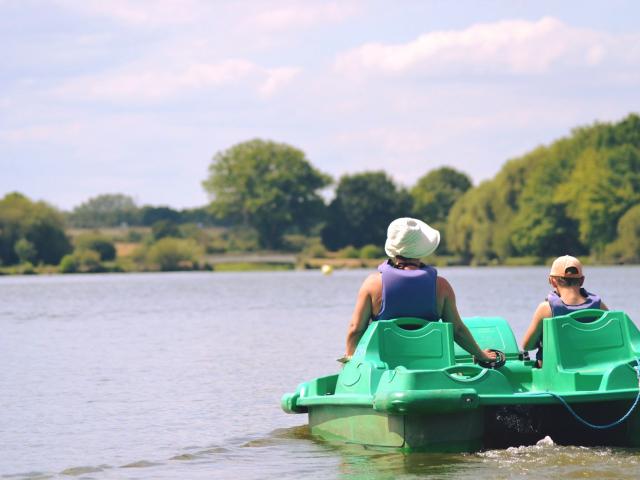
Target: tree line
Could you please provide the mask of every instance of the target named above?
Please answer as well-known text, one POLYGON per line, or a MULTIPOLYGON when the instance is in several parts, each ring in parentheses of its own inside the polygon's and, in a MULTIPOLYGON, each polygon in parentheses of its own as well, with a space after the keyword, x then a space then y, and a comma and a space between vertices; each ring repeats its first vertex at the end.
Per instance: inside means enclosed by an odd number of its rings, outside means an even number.
POLYGON ((514 257, 543 261, 548 257, 565 254, 588 255, 598 261, 640 262, 640 117, 633 113, 617 123, 599 123, 573 130, 570 135, 507 162, 494 178, 474 187, 466 174, 446 166, 427 172, 408 188, 399 185, 383 170, 344 175, 336 181, 316 168, 298 147, 259 139, 243 142, 215 154, 203 185, 212 202, 200 208, 178 210, 165 206, 138 206, 131 197, 120 194, 97 195, 69 212, 61 212, 44 202, 34 202, 17 192, 0 199, 0 260, 5 266, 22 262, 56 264, 75 247, 65 232, 65 227, 94 228, 129 226, 152 226, 152 240, 196 234, 190 225, 223 227, 230 232, 253 231, 260 249, 292 250, 291 237, 318 238, 327 250, 383 245, 389 221, 400 216, 417 216, 442 231, 442 242, 437 254, 457 257, 460 263, 508 263, 514 257), (327 200, 332 185, 334 194, 327 200))

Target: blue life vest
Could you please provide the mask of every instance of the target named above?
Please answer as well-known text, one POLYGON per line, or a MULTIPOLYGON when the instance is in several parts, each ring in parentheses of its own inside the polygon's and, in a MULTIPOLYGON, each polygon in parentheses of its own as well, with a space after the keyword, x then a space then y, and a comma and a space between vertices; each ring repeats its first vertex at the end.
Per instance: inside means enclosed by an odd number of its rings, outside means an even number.
POLYGON ((382 302, 380 311, 374 320, 385 320, 403 317, 416 317, 431 321, 438 321, 439 317, 436 298, 436 292, 437 270, 433 267, 424 265, 418 269, 402 269, 396 268, 387 261, 379 265, 378 270, 382 275, 382 302))
MULTIPOLYGON (((584 288, 580 288, 580 295, 586 299, 583 303, 575 305, 569 305, 564 303, 556 291, 549 292, 547 299, 552 311, 552 317, 566 315, 573 312, 585 309, 601 309, 601 299, 598 295, 587 292, 584 288)), ((536 359, 542 361, 543 357, 542 338, 537 342, 538 349, 536 353, 536 359)), ((581 322, 586 323, 596 320, 595 318, 585 318, 577 320, 581 322)))
POLYGON ((547 300, 551 307, 553 317, 565 315, 583 309, 600 309, 601 299, 598 295, 587 292, 584 288, 580 288, 580 295, 586 299, 583 303, 575 305, 569 305, 564 303, 559 295, 554 290, 548 295, 547 300))

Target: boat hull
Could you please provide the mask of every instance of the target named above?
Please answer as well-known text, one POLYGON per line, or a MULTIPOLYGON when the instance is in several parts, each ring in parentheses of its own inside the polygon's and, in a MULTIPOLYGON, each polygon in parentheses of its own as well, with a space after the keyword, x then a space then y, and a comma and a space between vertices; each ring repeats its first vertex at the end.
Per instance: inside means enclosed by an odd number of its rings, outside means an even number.
MULTIPOLYGON (((450 413, 394 415, 378 412, 367 406, 324 405, 308 408, 308 421, 312 435, 326 441, 359 444, 381 449, 389 449, 407 452, 473 452, 485 449, 506 448, 511 446, 532 445, 548 435, 555 443, 563 445, 640 447, 640 412, 634 412, 625 422, 613 428, 602 430, 589 428, 580 423, 561 405, 521 405, 489 406, 471 410, 450 413)), ((629 409, 630 400, 579 404, 574 406, 577 413, 597 424, 606 424, 622 416, 629 409)))
POLYGON ((476 451, 481 448, 484 429, 484 422, 481 410, 435 415, 425 414, 393 415, 385 414, 363 406, 317 406, 309 409, 309 424, 313 435, 328 441, 340 441, 359 444, 386 449, 396 449, 406 451, 464 452, 476 451))

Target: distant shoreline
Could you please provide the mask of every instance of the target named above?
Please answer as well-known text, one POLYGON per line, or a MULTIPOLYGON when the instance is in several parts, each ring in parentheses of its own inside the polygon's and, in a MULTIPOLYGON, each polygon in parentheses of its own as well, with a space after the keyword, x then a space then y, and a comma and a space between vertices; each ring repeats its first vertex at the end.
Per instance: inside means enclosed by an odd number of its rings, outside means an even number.
MULTIPOLYGON (((375 269, 385 258, 354 258, 316 257, 312 258, 292 253, 277 252, 253 253, 241 253, 210 255, 203 256, 202 261, 191 267, 166 270, 137 268, 124 268, 116 262, 104 262, 102 270, 88 272, 73 272, 77 273, 130 273, 195 271, 228 272, 278 271, 311 270, 320 270, 325 266, 329 266, 333 270, 368 269, 375 269)), ((465 263, 456 257, 442 257, 432 257, 431 264, 437 267, 513 267, 542 266, 549 265, 552 259, 537 259, 529 257, 514 257, 503 263, 489 261, 480 263, 476 262, 465 263)), ((0 276, 33 275, 67 275, 72 273, 62 273, 58 266, 48 265, 40 265, 21 264, 9 266, 0 266, 0 276)), ((585 257, 584 264, 591 266, 620 266, 637 264, 615 264, 599 262, 591 262, 585 257)))

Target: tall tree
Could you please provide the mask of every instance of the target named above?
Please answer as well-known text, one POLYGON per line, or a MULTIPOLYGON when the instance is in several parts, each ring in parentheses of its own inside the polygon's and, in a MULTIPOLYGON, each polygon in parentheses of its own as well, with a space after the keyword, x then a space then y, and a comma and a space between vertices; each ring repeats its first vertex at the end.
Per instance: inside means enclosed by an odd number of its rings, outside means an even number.
POLYGON ((640 201, 640 116, 633 114, 615 124, 596 124, 575 129, 570 136, 556 141, 548 146, 539 147, 522 157, 509 161, 494 178, 465 193, 451 209, 447 229, 451 249, 468 259, 497 258, 503 260, 511 255, 547 257, 565 254, 601 254, 616 236, 616 226, 625 212, 640 201))
POLYGON ((180 212, 167 206, 159 206, 157 207, 146 205, 140 209, 140 215, 139 215, 141 224, 145 226, 150 226, 159 221, 167 221, 176 224, 182 222, 182 216, 180 212))
POLYGON ((383 245, 388 225, 393 219, 411 215, 412 199, 407 191, 398 187, 383 171, 342 176, 340 180, 336 192, 336 196, 329 206, 327 223, 322 231, 322 240, 325 246, 331 249, 337 249, 349 245, 359 247, 369 244, 383 245))
POLYGON ((216 154, 209 168, 209 176, 202 184, 212 199, 212 209, 218 217, 234 219, 254 228, 257 232, 261 246, 268 248, 281 248, 284 233, 289 230, 307 232, 323 218, 325 206, 319 191, 331 182, 331 178, 313 167, 301 150, 286 144, 257 139, 238 144, 216 154))
POLYGON ((432 224, 436 224, 445 222, 452 206, 472 185, 471 181, 467 175, 449 167, 442 167, 431 171, 420 178, 410 192, 414 202, 413 213, 417 218, 420 218, 432 224))
POLYGON ((138 223, 138 209, 132 197, 121 194, 102 194, 90 199, 74 209, 69 216, 69 221, 73 226, 91 228, 119 226, 123 224, 134 224, 138 223))
POLYGON ((24 195, 17 193, 12 193, 5 196, 0 202, 0 262, 4 264, 13 264, 26 259, 47 264, 57 264, 64 255, 71 251, 71 244, 64 231, 64 222, 62 214, 53 207, 43 202, 33 202, 24 195))
POLYGON ((608 246, 609 256, 620 262, 627 263, 635 263, 640 262, 640 203, 631 208, 620 218, 617 228, 618 236, 617 240, 608 246))
POLYGON ((433 227, 441 231, 441 239, 438 251, 443 254, 449 251, 448 237, 445 233, 448 215, 455 202, 468 190, 472 187, 471 181, 467 175, 449 167, 442 167, 431 171, 420 178, 410 192, 413 199, 413 215, 427 222, 433 227))

